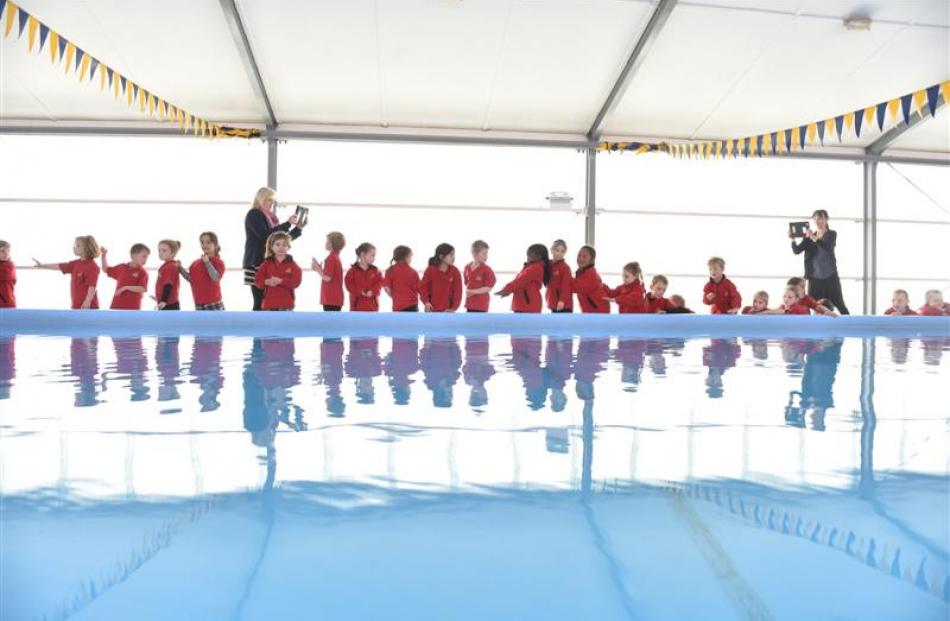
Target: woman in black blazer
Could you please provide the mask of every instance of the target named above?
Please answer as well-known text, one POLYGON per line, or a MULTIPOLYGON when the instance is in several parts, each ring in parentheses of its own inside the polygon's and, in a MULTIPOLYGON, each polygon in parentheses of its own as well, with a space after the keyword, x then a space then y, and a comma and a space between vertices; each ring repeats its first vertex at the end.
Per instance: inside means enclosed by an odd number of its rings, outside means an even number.
MULTIPOLYGON (((814 212, 812 216, 816 229, 806 229, 805 236, 797 244, 793 239, 791 243, 792 251, 796 254, 804 253, 805 276, 808 283, 808 294, 817 301, 825 297, 832 302, 841 315, 848 315, 849 311, 844 303, 840 280, 837 269, 835 251, 837 233, 828 228, 828 211, 821 209, 814 212)), ((789 231, 789 238, 794 237, 789 231)))
POLYGON ((260 311, 264 291, 254 286, 254 278, 256 269, 264 260, 266 240, 271 233, 278 231, 288 232, 294 240, 302 234, 302 229, 296 227, 297 221, 296 215, 292 216, 285 223, 280 223, 275 213, 275 190, 268 187, 262 187, 257 191, 251 208, 245 216, 245 230, 246 236, 244 256, 242 264, 244 271, 244 283, 250 286, 253 298, 253 311, 260 311))

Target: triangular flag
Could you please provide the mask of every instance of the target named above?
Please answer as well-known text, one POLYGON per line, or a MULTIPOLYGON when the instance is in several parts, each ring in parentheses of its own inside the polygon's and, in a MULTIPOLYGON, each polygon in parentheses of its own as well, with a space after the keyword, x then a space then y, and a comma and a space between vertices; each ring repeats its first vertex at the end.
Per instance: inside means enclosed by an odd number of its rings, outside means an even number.
POLYGON ((50 31, 50 55, 51 63, 55 63, 57 58, 57 54, 61 52, 60 47, 60 39, 58 34, 54 31, 50 31))
POLYGON ((49 27, 44 24, 40 23, 39 28, 40 37, 39 40, 39 46, 38 51, 42 51, 42 50, 45 45, 49 35, 50 31, 49 27))
POLYGON ((935 115, 938 103, 940 84, 929 87, 926 89, 927 101, 928 106, 931 116, 935 115))
POLYGON ((18 38, 22 36, 27 23, 30 18, 30 14, 20 8, 18 16, 19 18, 19 23, 18 38))
POLYGON ((859 110, 854 112, 855 133, 857 137, 860 137, 861 130, 864 119, 864 112, 859 110))
POLYGON ((901 97, 900 99, 900 103, 902 114, 904 125, 909 124, 910 120, 910 114, 913 94, 909 94, 901 97))
POLYGON ((94 78, 96 70, 100 64, 98 60, 93 57, 91 57, 90 65, 89 70, 89 77, 91 81, 94 78))
POLYGON ((81 63, 80 71, 79 76, 79 81, 82 82, 85 77, 89 67, 91 58, 88 54, 83 53, 83 57, 81 63))
POLYGON ((807 127, 804 125, 795 129, 796 135, 796 141, 798 144, 800 149, 804 149, 805 142, 806 138, 807 127))
POLYGON ((112 68, 106 66, 105 70, 107 75, 108 83, 110 89, 113 85, 114 72, 112 68))
POLYGON ((893 121, 896 121, 897 113, 901 105, 901 100, 899 97, 888 102, 887 109, 893 121))
POLYGON ((923 108, 926 102, 926 91, 922 89, 923 90, 916 91, 913 95, 913 100, 914 108, 923 116, 923 108))
POLYGON ((755 149, 755 156, 763 156, 763 144, 764 136, 759 134, 756 138, 755 149))
POLYGON ((819 139, 822 145, 824 144, 824 137, 826 132, 833 133, 834 129, 834 123, 833 119, 827 119, 824 121, 819 123, 817 128, 819 139))
POLYGON ((811 144, 815 144, 816 140, 817 128, 818 123, 811 123, 807 125, 807 130, 806 130, 808 142, 811 144))
POLYGON ((185 115, 183 110, 179 109, 177 111, 177 121, 180 128, 184 129, 185 115))
POLYGON ((127 79, 123 76, 119 75, 119 80, 121 88, 121 92, 124 93, 126 92, 127 83, 127 79))
POLYGON ((874 114, 875 114, 876 106, 868 106, 864 111, 864 124, 867 125, 873 122, 874 114))
POLYGON ((73 43, 67 41, 65 51, 65 72, 68 73, 72 64, 76 49, 73 43))
POLYGON ((792 142, 793 138, 791 129, 784 130, 785 150, 786 152, 790 153, 792 149, 792 142))
POLYGON ((150 117, 154 114, 155 108, 155 97, 152 95, 150 93, 147 99, 148 114, 150 117))
POLYGON ((127 100, 127 104, 130 108, 132 106, 136 97, 137 87, 134 83, 128 82, 127 87, 125 90, 127 100))
POLYGON ((940 86, 940 91, 943 96, 945 105, 950 105, 950 80, 943 82, 940 86))
POLYGON ((115 72, 112 86, 115 99, 118 99, 120 92, 120 84, 119 75, 115 72))
POLYGON ((105 65, 100 65, 99 69, 100 79, 100 92, 104 91, 106 87, 106 69, 105 65))
POLYGON ((777 132, 772 132, 768 137, 767 143, 767 147, 773 156, 777 155, 778 149, 778 144, 779 140, 777 132))
POLYGON ((27 21, 28 25, 27 31, 28 33, 28 52, 32 53, 32 49, 36 39, 36 35, 39 27, 39 23, 33 16, 29 16, 27 21))
POLYGON ((883 131, 883 126, 886 115, 888 104, 887 102, 881 102, 876 107, 876 113, 879 129, 881 131, 883 131))
POLYGON ((62 60, 64 59, 64 55, 69 41, 57 33, 56 34, 57 38, 58 50, 58 57, 62 60))
POLYGON ((139 96, 139 87, 136 83, 132 83, 130 82, 132 96, 132 100, 133 102, 138 100, 139 96))
POLYGON ((4 30, 4 36, 8 37, 12 29, 12 26, 18 12, 18 6, 13 2, 7 2, 7 10, 5 23, 4 30))
POLYGON ((140 88, 138 90, 138 100, 140 111, 144 112, 146 108, 147 97, 147 93, 144 89, 140 88))
POLYGON ((715 143, 714 155, 718 158, 721 156, 723 143, 720 141, 715 143))
POLYGON ((83 59, 87 55, 82 49, 77 46, 76 49, 75 63, 74 70, 78 70, 79 69, 83 59))
POLYGON ((165 121, 165 104, 163 100, 159 99, 157 103, 157 109, 159 116, 160 120, 165 121))
POLYGON ((6 5, 6 0, 0 0, 0 15, 4 14, 3 13, 3 11, 6 5))

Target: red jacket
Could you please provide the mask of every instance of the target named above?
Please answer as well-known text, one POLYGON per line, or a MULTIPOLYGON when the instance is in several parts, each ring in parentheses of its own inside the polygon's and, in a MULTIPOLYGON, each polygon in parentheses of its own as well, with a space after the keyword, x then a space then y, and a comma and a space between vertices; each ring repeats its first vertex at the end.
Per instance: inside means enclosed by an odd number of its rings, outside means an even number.
POLYGON ((610 305, 606 297, 607 288, 603 283, 595 267, 591 266, 579 270, 574 274, 573 289, 583 313, 610 313, 610 305))
POLYGON ((382 286, 389 289, 392 300, 392 311, 398 311, 418 305, 419 299, 419 285, 420 279, 418 273, 408 264, 404 262, 398 262, 388 268, 383 279, 382 286))
POLYGON ((512 294, 511 309, 516 312, 540 313, 542 309, 541 289, 543 282, 544 266, 542 262, 534 262, 525 265, 516 277, 503 288, 500 292, 512 294))
POLYGON ((564 259, 551 262, 551 276, 546 291, 546 297, 547 307, 552 311, 557 309, 558 302, 563 302, 565 310, 573 310, 573 278, 570 267, 564 259))
POLYGON ((663 311, 667 311, 672 307, 671 303, 667 298, 661 297, 657 298, 649 291, 645 296, 646 313, 657 313, 663 311))
POLYGON ((17 281, 15 265, 12 260, 0 261, 0 308, 16 308, 15 287, 17 281))
POLYGON ((738 310, 741 306, 742 298, 735 286, 724 274, 718 283, 710 279, 704 287, 703 294, 703 303, 712 307, 711 310, 712 314, 724 314, 733 309, 738 310), (711 301, 707 300, 706 295, 710 293, 715 294, 715 298, 711 301))
POLYGON ((641 313, 647 313, 643 283, 636 279, 633 283, 620 285, 616 288, 607 290, 607 295, 611 298, 616 299, 618 304, 618 312, 622 314, 641 313))
POLYGON ((375 265, 370 265, 365 269, 353 264, 346 273, 344 281, 346 289, 349 294, 351 311, 363 311, 374 312, 379 310, 379 296, 383 281, 382 275, 375 265), (365 295, 367 292, 370 296, 365 295))
POLYGON ((922 306, 918 311, 918 314, 924 316, 941 316, 950 315, 950 304, 944 304, 942 308, 937 308, 927 305, 922 306))
POLYGON ((811 311, 816 311, 819 305, 817 300, 808 294, 806 293, 799 301, 799 303, 807 308, 811 311))
POLYGON ((903 313, 898 313, 895 308, 891 307, 884 312, 884 315, 912 316, 916 316, 918 313, 908 307, 903 313))
POLYGON ((219 279, 216 281, 211 279, 203 258, 196 259, 189 267, 189 280, 193 295, 195 305, 206 305, 222 301, 220 279, 225 275, 225 264, 221 258, 216 256, 209 259, 210 264, 219 275, 219 279))
POLYGON ((423 304, 432 304, 432 310, 436 312, 453 311, 458 309, 462 302, 462 277, 456 266, 450 265, 444 273, 439 267, 430 265, 425 269, 420 285, 420 298, 423 304))
MULTIPOLYGON (((493 287, 496 283, 496 278, 494 272, 487 264, 483 263, 473 269, 470 263, 466 265, 464 271, 464 284, 467 289, 476 289, 486 287, 493 287)), ((490 304, 490 293, 485 293, 465 297, 465 307, 468 309, 488 312, 490 304)))
POLYGON ((178 269, 178 263, 174 260, 169 260, 164 262, 159 268, 155 288, 155 298, 160 302, 165 302, 168 306, 179 302, 179 297, 180 277, 178 269), (166 288, 166 286, 170 286, 169 294, 164 297, 163 292, 166 288))
MULTIPOLYGON (((109 267, 106 271, 106 275, 116 280, 116 291, 122 287, 128 286, 147 287, 148 276, 147 272, 143 267, 130 265, 126 263, 109 267)), ((144 292, 123 291, 124 292, 114 294, 110 309, 140 310, 144 292)))
MULTIPOLYGON (((93 259, 76 259, 71 261, 58 264, 62 273, 71 275, 71 309, 80 309, 90 287, 96 287, 100 272, 100 268, 93 259)), ((98 297, 97 292, 93 297, 90 305, 91 309, 99 309, 98 297)))
POLYGON ((344 274, 338 251, 331 251, 326 258, 323 265, 323 273, 325 277, 329 277, 329 280, 321 280, 320 299, 321 305, 334 306, 342 306, 344 303, 343 282, 344 274))
POLYGON ((799 315, 810 315, 810 311, 808 307, 802 304, 800 300, 799 302, 791 306, 783 306, 784 310, 784 314, 799 315))
POLYGON ((263 310, 293 310, 295 306, 295 289, 301 284, 302 274, 300 267, 296 264, 291 256, 287 255, 284 261, 280 262, 272 255, 257 267, 254 285, 260 289, 264 289, 264 298, 261 306, 263 310), (265 280, 272 277, 277 277, 283 279, 280 284, 273 286, 265 285, 265 280))

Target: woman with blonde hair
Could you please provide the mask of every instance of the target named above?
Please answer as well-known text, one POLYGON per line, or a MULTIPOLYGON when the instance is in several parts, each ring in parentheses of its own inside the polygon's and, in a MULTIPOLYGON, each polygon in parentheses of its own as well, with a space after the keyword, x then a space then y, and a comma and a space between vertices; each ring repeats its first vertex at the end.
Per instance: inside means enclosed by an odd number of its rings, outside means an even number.
POLYGON ((302 235, 302 229, 297 226, 297 215, 291 216, 285 223, 280 223, 275 211, 277 203, 274 189, 267 187, 261 187, 255 195, 251 208, 245 216, 245 229, 246 237, 244 257, 242 264, 244 271, 244 282, 251 287, 253 299, 253 310, 259 311, 264 297, 264 290, 255 285, 254 280, 257 268, 263 261, 265 257, 265 248, 268 237, 273 233, 280 231, 288 233, 293 240, 302 235))

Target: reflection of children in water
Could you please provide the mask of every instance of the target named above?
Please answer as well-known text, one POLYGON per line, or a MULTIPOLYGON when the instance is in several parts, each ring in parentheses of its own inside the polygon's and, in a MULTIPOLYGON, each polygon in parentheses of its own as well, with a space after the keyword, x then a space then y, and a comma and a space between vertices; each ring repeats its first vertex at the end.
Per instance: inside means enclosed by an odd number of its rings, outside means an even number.
POLYGON ((764 361, 768 360, 768 340, 760 338, 743 338, 742 343, 751 347, 753 358, 756 360, 764 361))
POLYGON ((647 340, 634 338, 620 338, 613 358, 621 363, 621 382, 626 385, 623 391, 630 392, 636 392, 637 388, 641 381, 641 376, 648 345, 647 340))
POLYGON ((316 378, 316 383, 326 387, 326 408, 329 416, 334 418, 343 417, 345 412, 345 403, 342 397, 341 388, 344 375, 343 370, 344 342, 340 338, 324 338, 320 344, 320 371, 316 378))
POLYGON ((465 360, 462 372, 464 382, 471 387, 468 404, 480 412, 480 408, 488 403, 488 395, 486 385, 487 381, 496 373, 489 357, 489 342, 487 338, 479 338, 465 337, 465 360))
POLYGON ((76 378, 77 390, 74 401, 75 407, 85 407, 92 406, 98 403, 97 397, 98 353, 98 337, 86 338, 75 337, 71 339, 69 373, 76 378))
POLYGON ((193 343, 189 371, 192 378, 191 383, 198 384, 201 390, 199 401, 201 412, 208 412, 217 410, 220 406, 218 398, 224 382, 224 378, 221 366, 222 338, 218 336, 206 337, 196 336, 193 343))
POLYGON ((569 338, 560 338, 548 337, 545 348, 545 372, 550 392, 550 400, 552 412, 560 412, 565 409, 567 401, 565 389, 566 384, 573 374, 573 340, 569 338))
POLYGON ((433 405, 437 407, 451 407, 453 399, 453 387, 459 378, 462 361, 461 349, 454 338, 443 338, 425 337, 420 354, 420 362, 423 372, 425 385, 432 391, 433 405))
POLYGON ((16 375, 15 358, 15 336, 4 336, 0 338, 0 400, 10 398, 11 389, 16 375))
POLYGON ((146 379, 148 368, 147 357, 141 337, 111 337, 116 357, 116 361, 114 369, 115 373, 121 376, 127 376, 129 380, 129 387, 131 391, 131 401, 135 402, 149 399, 149 391, 146 379))
POLYGON ((910 339, 904 338, 889 338, 891 361, 895 364, 902 365, 907 363, 910 346, 910 339))
POLYGON ((825 415, 828 408, 834 407, 833 393, 832 391, 841 357, 843 338, 814 342, 810 352, 806 354, 804 369, 802 376, 801 391, 797 394, 793 391, 790 395, 790 402, 786 410, 786 423, 793 426, 804 427, 806 414, 808 414, 811 428, 817 431, 825 431, 825 415), (794 406, 794 399, 797 395, 800 399, 800 406, 794 406))
POLYGON ((179 351, 179 337, 158 337, 156 345, 155 356, 156 368, 159 374, 158 401, 168 401, 180 399, 178 388, 180 368, 179 351))
POLYGON ((702 357, 703 363, 708 369, 706 381, 707 395, 711 398, 721 398, 724 392, 722 377, 726 370, 735 366, 741 354, 741 348, 735 338, 713 338, 709 345, 703 348, 702 357))
POLYGON ((579 341, 576 361, 574 367, 575 385, 578 398, 584 401, 594 400, 594 382, 598 374, 604 370, 609 359, 610 351, 610 344, 609 339, 599 338, 582 338, 579 341))
POLYGON ((372 378, 382 374, 382 362, 378 349, 378 337, 352 337, 350 341, 349 351, 345 361, 344 370, 346 376, 356 380, 356 390, 357 404, 374 404, 375 396, 372 378))
POLYGON ((521 378, 525 390, 526 400, 531 410, 538 410, 544 407, 547 396, 546 378, 541 367, 541 355, 542 345, 540 336, 511 336, 511 368, 515 370, 521 378))
POLYGON ((404 405, 409 404, 412 382, 411 376, 419 371, 419 350, 417 338, 393 338, 390 353, 386 356, 384 364, 384 372, 387 377, 395 405, 404 405))
POLYGON ((243 412, 244 428, 251 433, 253 445, 272 448, 279 423, 283 423, 295 431, 307 430, 302 408, 292 402, 290 389, 300 383, 300 369, 295 358, 295 348, 293 338, 267 339, 255 338, 243 372, 244 408, 243 412))
POLYGON ((942 338, 928 338, 921 339, 921 343, 923 348, 923 359, 925 364, 936 366, 940 365, 944 350, 950 350, 950 337, 942 338))

